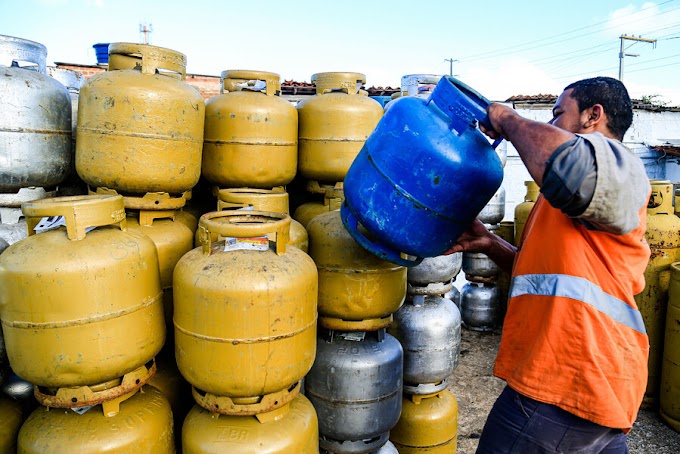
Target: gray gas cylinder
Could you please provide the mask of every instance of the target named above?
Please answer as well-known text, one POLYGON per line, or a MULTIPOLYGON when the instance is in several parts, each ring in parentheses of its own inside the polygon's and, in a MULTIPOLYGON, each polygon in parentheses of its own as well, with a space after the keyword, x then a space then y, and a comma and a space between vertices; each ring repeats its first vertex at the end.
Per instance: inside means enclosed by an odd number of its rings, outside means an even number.
POLYGON ((72 124, 71 101, 67 88, 46 74, 46 48, 41 44, 18 38, 0 35, 0 97, 3 107, 0 111, 0 192, 11 193, 25 187, 52 187, 58 185, 65 177, 71 161, 72 151, 72 124))
POLYGON ((317 412, 319 423, 320 447, 334 453, 371 453, 386 443, 389 437, 389 431, 398 421, 401 410, 403 351, 398 341, 383 329, 366 332, 339 332, 319 328, 316 359, 305 379, 305 395, 313 404, 317 412))

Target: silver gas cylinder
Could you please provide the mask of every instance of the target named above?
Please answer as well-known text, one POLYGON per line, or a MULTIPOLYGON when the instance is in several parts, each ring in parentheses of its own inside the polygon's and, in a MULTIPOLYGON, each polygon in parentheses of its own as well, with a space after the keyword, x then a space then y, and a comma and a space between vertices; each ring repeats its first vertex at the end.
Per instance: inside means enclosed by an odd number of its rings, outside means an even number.
POLYGON ((21 209, 23 203, 56 196, 56 191, 47 191, 43 188, 29 187, 20 189, 15 193, 0 193, 0 239, 4 240, 10 245, 28 236, 25 219, 21 209))
POLYGON ((73 141, 75 141, 75 137, 77 122, 77 117, 79 93, 80 89, 85 82, 85 78, 83 74, 79 72, 63 68, 53 67, 48 67, 47 69, 50 76, 58 81, 67 88, 71 100, 72 118, 71 124, 73 141))
MULTIPOLYGON (((385 444, 376 450, 369 453, 371 454, 399 454, 397 449, 392 442, 388 441, 385 444)), ((338 454, 335 452, 329 451, 324 449, 320 449, 320 454, 338 454)))
POLYGON ((477 216, 478 220, 485 224, 490 224, 494 225, 501 222, 505 215, 505 207, 506 191, 502 184, 482 210, 477 216))
POLYGON ((500 159, 502 167, 505 168, 505 167, 507 163, 507 146, 508 142, 504 140, 495 148, 496 153, 500 159))
POLYGON ((8 377, 2 385, 1 390, 4 394, 12 398, 25 404, 29 402, 35 402, 34 393, 34 385, 22 379, 13 373, 10 373, 8 377))
POLYGON ((477 253, 463 252, 462 268, 468 281, 481 282, 495 282, 500 272, 500 269, 493 260, 483 253, 477 253))
POLYGON ((462 265, 463 253, 454 253, 454 254, 425 258, 419 265, 408 268, 407 275, 407 293, 414 295, 441 295, 447 293, 450 289, 452 285, 452 281, 460 271, 462 265))
POLYGON ((458 363, 461 338, 461 314, 453 302, 440 296, 429 296, 418 295, 407 297, 401 308, 394 314, 392 323, 387 331, 398 339, 404 351, 404 393, 420 395, 436 393, 446 388, 447 384, 446 380, 454 371, 458 363))
POLYGON ((85 82, 85 78, 83 74, 79 72, 63 68, 53 67, 47 67, 48 74, 67 88, 70 96, 71 101, 72 119, 71 124, 72 138, 71 143, 72 153, 67 176, 59 187, 59 196, 78 195, 85 193, 85 183, 78 177, 75 167, 75 147, 77 123, 78 102, 80 89, 85 82))
POLYGON ((372 453, 387 442, 390 430, 397 422, 401 413, 403 356, 403 350, 398 341, 383 329, 366 332, 343 332, 326 330, 320 327, 315 362, 305 379, 305 394, 317 411, 319 423, 320 447, 333 453, 372 453))
POLYGON ((463 325, 470 330, 479 331, 490 331, 499 327, 501 323, 502 312, 498 289, 495 284, 468 282, 464 286, 461 292, 461 314, 463 325))
POLYGON ((459 289, 454 285, 452 285, 450 290, 442 296, 447 299, 448 299, 454 303, 458 308, 460 311, 460 304, 461 294, 459 289))
POLYGON ((65 178, 72 157, 71 138, 71 100, 66 87, 46 74, 46 63, 47 49, 41 44, 18 38, 0 35, 0 97, 2 101, 0 112, 0 192, 13 193, 24 187, 52 187, 57 185, 65 178))

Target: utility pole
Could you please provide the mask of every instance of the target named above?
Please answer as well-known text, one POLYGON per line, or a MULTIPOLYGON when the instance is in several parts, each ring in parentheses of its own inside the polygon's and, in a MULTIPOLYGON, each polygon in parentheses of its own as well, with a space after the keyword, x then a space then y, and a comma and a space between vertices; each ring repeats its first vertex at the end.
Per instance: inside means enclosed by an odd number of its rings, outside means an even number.
POLYGON ((459 60, 451 58, 447 59, 444 59, 444 61, 446 61, 450 63, 450 76, 454 76, 453 75, 452 67, 454 62, 459 62, 459 60))
POLYGON ((148 24, 144 23, 139 25, 139 30, 140 34, 143 34, 143 44, 149 44, 150 40, 150 35, 153 31, 153 27, 152 24, 148 24))
POLYGON ((624 41, 627 40, 638 42, 644 42, 653 44, 654 49, 656 46, 656 39, 649 39, 645 38, 626 35, 621 35, 620 38, 619 68, 619 81, 623 80, 624 56, 637 57, 640 55, 638 54, 625 53, 624 41))

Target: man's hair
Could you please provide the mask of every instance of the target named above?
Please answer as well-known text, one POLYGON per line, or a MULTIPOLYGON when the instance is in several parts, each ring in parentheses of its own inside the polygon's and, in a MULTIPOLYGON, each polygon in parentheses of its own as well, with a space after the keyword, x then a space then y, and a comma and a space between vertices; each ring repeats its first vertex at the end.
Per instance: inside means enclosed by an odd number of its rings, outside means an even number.
POLYGON ((596 77, 577 81, 567 86, 564 90, 573 89, 571 95, 577 102, 580 113, 588 108, 598 104, 602 105, 606 114, 607 120, 607 126, 610 132, 620 140, 622 140, 624 135, 631 125, 633 119, 632 102, 626 89, 622 82, 616 79, 608 77, 596 77))

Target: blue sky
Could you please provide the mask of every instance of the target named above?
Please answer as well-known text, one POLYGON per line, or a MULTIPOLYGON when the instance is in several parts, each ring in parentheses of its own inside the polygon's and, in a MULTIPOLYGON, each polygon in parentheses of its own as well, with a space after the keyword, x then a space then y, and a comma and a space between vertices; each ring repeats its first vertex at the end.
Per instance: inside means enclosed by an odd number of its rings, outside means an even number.
POLYGON ((152 23, 151 44, 174 49, 188 56, 188 72, 217 75, 224 69, 255 69, 279 73, 282 78, 308 82, 313 73, 328 71, 353 71, 367 74, 367 85, 399 87, 401 75, 419 73, 445 74, 449 72, 448 58, 454 58, 453 73, 492 100, 503 100, 514 94, 559 94, 564 86, 577 79, 599 75, 618 76, 620 34, 659 39, 656 45, 628 42, 626 52, 640 55, 624 59, 624 82, 633 96, 660 95, 663 101, 680 106, 680 0, 632 1, 597 0, 541 1, 388 1, 372 0, 336 2, 299 0, 292 2, 261 0, 257 1, 91 0, 3 0, 0 4, 0 33, 37 41, 48 47, 48 64, 55 61, 92 64, 96 62, 92 43, 140 40, 139 23, 152 23))

